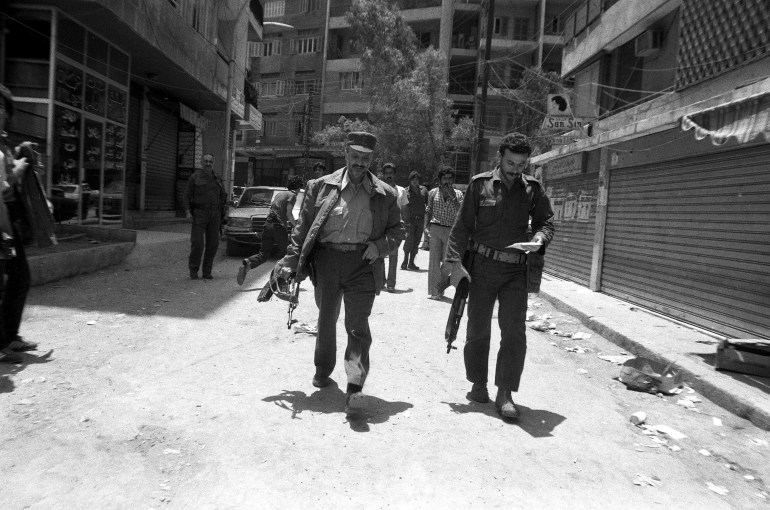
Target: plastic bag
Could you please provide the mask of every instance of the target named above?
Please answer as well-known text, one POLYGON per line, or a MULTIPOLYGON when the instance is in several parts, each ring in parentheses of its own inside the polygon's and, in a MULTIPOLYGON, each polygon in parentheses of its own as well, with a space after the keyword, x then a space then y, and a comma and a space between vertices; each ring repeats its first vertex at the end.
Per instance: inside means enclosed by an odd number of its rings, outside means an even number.
POLYGON ((660 393, 671 394, 674 390, 682 385, 681 374, 676 370, 672 363, 667 366, 649 359, 641 357, 628 360, 624 363, 621 369, 619 380, 632 390, 648 392, 654 394, 660 393))

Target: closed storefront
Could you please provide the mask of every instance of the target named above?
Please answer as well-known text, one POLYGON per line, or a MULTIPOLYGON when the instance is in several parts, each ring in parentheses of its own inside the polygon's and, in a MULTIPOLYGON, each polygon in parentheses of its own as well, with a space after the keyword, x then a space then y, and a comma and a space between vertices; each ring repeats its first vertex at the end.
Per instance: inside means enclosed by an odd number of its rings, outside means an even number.
POLYGON ((590 280, 594 242, 594 233, 598 176, 598 150, 595 154, 581 153, 547 163, 544 170, 546 191, 551 201, 554 212, 554 223, 556 234, 546 253, 545 260, 545 272, 588 286, 590 280))
POLYGON ((729 336, 770 338, 770 225, 770 143, 756 143, 750 146, 733 144, 718 147, 675 132, 669 132, 668 145, 663 137, 643 139, 633 148, 610 154, 616 168, 611 167, 601 288, 604 293, 628 300, 729 336))
POLYGON ((145 210, 170 211, 175 210, 176 171, 177 161, 178 119, 177 115, 151 99, 147 149, 147 167, 145 189, 145 210))

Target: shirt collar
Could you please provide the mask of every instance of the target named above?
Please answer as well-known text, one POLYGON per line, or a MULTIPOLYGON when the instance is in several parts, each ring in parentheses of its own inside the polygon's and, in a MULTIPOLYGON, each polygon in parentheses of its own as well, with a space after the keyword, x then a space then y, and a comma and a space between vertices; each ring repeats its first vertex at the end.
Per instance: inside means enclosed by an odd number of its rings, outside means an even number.
MULTIPOLYGON (((367 194, 372 195, 372 184, 369 178, 368 172, 365 172, 362 181, 363 187, 367 194)), ((346 168, 343 174, 340 189, 343 190, 349 185, 355 186, 350 180, 348 172, 346 168)))

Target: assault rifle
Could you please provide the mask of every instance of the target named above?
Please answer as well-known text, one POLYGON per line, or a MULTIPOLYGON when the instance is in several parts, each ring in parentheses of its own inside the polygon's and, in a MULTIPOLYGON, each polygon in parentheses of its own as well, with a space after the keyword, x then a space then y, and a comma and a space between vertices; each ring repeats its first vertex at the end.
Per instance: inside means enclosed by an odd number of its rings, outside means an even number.
MULTIPOLYGON (((469 282, 468 278, 464 278, 457 284, 455 293, 445 329, 445 339, 447 343, 447 355, 453 349, 457 349, 452 344, 456 339, 460 324, 466 304, 469 291, 469 282)), ((463 257, 463 266, 470 272, 473 261, 473 255, 470 251, 466 251, 463 257)))

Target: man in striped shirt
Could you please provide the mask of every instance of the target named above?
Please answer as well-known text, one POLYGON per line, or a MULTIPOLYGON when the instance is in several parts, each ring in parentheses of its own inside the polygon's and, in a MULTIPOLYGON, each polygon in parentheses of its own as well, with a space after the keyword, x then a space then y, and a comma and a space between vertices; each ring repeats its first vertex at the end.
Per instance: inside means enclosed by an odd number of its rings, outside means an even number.
POLYGON ((453 168, 447 166, 438 171, 439 186, 431 190, 428 197, 424 228, 426 237, 429 241, 429 247, 430 253, 429 258, 428 285, 429 299, 436 300, 441 300, 445 290, 449 285, 449 279, 441 274, 441 264, 444 259, 450 231, 463 200, 463 193, 453 188, 455 173, 453 168))

